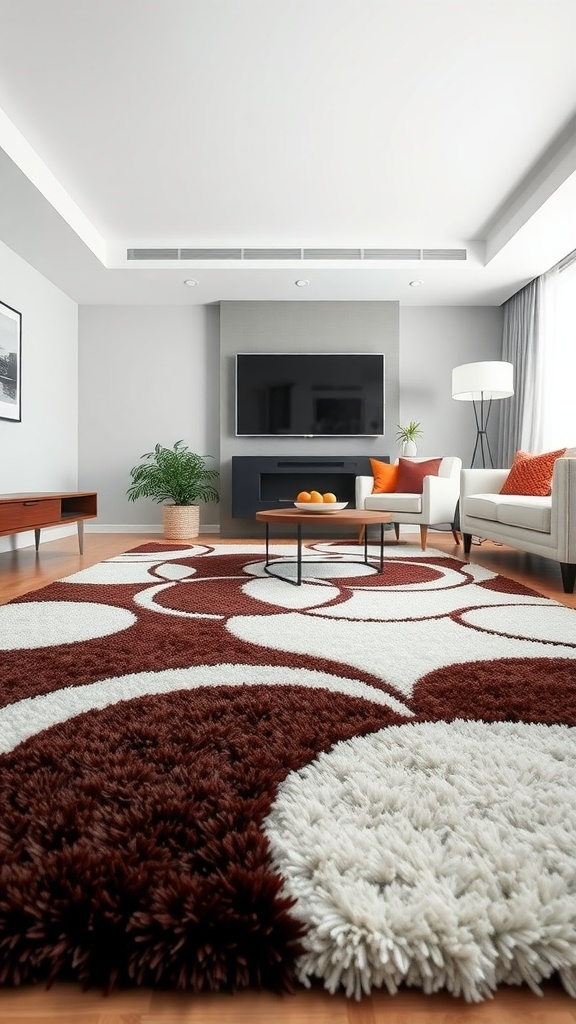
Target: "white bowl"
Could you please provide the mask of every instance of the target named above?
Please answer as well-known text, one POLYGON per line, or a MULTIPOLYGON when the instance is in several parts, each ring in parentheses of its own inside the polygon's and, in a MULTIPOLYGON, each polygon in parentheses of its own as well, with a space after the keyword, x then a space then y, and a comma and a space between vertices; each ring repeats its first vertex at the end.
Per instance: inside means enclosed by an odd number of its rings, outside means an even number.
POLYGON ((293 503, 298 510, 314 513, 331 513, 347 508, 348 502, 329 502, 325 503, 315 502, 299 502, 297 501, 293 503))

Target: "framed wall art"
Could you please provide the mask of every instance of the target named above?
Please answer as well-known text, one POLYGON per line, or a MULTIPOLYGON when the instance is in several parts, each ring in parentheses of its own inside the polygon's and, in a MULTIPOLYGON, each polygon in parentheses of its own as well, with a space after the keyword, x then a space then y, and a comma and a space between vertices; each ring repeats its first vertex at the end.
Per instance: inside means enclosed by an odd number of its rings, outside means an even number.
POLYGON ((0 419, 16 421, 21 422, 21 333, 22 314, 16 310, 0 301, 0 419))

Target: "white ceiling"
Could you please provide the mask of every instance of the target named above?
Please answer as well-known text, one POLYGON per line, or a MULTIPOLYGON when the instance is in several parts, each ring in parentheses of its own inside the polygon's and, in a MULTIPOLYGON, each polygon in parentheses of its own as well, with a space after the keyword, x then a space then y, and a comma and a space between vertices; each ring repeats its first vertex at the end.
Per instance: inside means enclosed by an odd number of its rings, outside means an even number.
POLYGON ((576 247, 576 0, 48 0, 0 0, 0 238, 79 303, 203 303, 228 299, 399 300, 401 304, 498 304, 576 247), (345 261, 127 262, 127 248, 466 248, 467 261, 345 261), (309 280, 307 288, 295 287, 297 277, 309 280), (198 280, 195 288, 184 287, 185 278, 198 280))

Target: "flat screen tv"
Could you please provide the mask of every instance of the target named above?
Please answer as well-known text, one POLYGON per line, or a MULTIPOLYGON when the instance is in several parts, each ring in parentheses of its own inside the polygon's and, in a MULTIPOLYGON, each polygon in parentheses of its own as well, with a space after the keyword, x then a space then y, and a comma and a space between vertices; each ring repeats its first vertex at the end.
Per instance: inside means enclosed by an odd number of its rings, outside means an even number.
POLYGON ((237 353, 235 387, 237 436, 286 436, 290 437, 343 436, 376 436, 384 434, 384 355, 373 353, 262 353, 237 353))

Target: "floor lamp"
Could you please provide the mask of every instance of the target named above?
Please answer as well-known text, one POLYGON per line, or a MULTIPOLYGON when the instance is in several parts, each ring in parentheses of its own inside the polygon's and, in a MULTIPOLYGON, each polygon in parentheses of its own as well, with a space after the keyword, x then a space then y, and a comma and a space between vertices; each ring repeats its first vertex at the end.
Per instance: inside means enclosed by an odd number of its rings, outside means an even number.
POLYGON ((455 400, 472 402, 477 430, 475 444, 470 467, 474 467, 477 454, 481 457, 482 468, 486 468, 486 455, 489 456, 490 466, 495 467, 487 435, 487 428, 493 400, 497 400, 510 397, 514 394, 513 383, 513 364, 502 361, 482 361, 456 366, 452 372, 452 396, 455 400))

